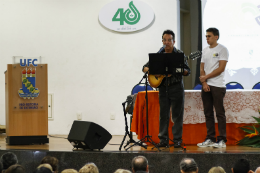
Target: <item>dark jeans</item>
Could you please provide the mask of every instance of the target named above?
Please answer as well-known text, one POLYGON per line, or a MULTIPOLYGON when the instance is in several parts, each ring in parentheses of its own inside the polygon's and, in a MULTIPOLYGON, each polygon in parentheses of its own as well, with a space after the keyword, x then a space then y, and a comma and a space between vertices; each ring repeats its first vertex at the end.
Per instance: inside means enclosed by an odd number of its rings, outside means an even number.
POLYGON ((218 126, 219 136, 216 138, 219 140, 224 140, 226 143, 226 119, 224 106, 223 102, 226 91, 226 88, 215 87, 213 86, 209 86, 210 88, 210 92, 204 92, 202 88, 202 90, 201 94, 204 108, 204 112, 206 120, 207 134, 206 140, 207 139, 211 139, 214 143, 216 140, 215 134, 216 136, 215 129, 215 123, 213 107, 214 106, 216 112, 216 116, 218 121, 218 126))
POLYGON ((164 86, 160 86, 159 91, 160 114, 160 120, 159 124, 160 124, 159 130, 159 134, 158 136, 160 140, 160 142, 168 142, 168 130, 170 114, 170 106, 172 109, 172 119, 174 123, 174 125, 172 128, 173 137, 174 141, 177 141, 182 140, 183 124, 184 103, 184 90, 183 83, 181 82, 177 82, 168 87, 168 97, 166 94, 166 87, 164 86))

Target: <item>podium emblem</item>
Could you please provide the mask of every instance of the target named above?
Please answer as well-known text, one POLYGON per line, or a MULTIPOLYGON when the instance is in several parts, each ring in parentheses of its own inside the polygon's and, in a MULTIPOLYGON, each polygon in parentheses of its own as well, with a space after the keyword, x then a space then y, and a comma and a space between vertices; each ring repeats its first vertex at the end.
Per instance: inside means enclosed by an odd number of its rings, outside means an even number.
POLYGON ((39 96, 39 91, 35 84, 36 84, 36 70, 35 66, 34 68, 30 67, 27 67, 22 70, 22 74, 21 78, 22 82, 22 89, 21 87, 18 91, 19 96, 25 99, 34 99, 34 98, 39 96))

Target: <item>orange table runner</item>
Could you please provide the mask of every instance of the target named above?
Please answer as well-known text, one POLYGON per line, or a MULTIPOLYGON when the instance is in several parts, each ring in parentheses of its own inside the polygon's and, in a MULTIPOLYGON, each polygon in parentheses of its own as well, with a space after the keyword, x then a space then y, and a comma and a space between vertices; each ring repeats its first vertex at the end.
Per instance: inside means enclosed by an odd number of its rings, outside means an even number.
MULTIPOLYGON (((147 134, 146 119, 146 107, 145 92, 139 92, 136 99, 133 115, 133 118, 131 127, 131 131, 136 133, 138 135, 138 139, 142 139, 147 134)), ((159 143, 159 137, 158 139, 159 129, 159 102, 158 91, 148 91, 148 101, 149 135, 151 135, 152 139, 155 143, 159 143)), ((183 143, 188 144, 196 144, 204 141, 206 136, 206 123, 198 123, 196 124, 183 124, 183 143)), ((227 144, 235 145, 237 141, 243 138, 245 134, 242 130, 238 129, 238 127, 251 124, 252 123, 227 123, 227 144)), ((173 139, 172 128, 173 124, 170 120, 168 130, 170 139, 173 139)), ((217 135, 218 135, 218 125, 216 122, 215 126, 217 135)), ((189 110, 192 111, 192 108, 189 110)))

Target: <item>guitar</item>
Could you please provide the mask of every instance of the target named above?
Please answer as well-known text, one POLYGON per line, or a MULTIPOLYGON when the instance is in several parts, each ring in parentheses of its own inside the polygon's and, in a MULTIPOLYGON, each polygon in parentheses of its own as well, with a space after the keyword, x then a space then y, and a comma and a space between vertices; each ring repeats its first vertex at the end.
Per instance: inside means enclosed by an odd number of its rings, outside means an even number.
MULTIPOLYGON (((162 82, 162 80, 167 76, 165 75, 155 75, 157 76, 148 73, 148 79, 150 86, 153 86, 151 87, 155 88, 159 87, 162 82)), ((191 53, 186 59, 186 60, 191 59, 193 60, 201 57, 202 52, 198 50, 198 51, 191 53)), ((168 75, 169 78, 172 75, 168 75)))

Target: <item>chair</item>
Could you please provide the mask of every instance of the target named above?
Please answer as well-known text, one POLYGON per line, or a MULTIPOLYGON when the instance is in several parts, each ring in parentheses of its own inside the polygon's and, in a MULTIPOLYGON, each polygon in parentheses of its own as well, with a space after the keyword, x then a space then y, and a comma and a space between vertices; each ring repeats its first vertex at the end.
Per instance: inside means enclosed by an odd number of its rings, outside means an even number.
MULTIPOLYGON (((131 92, 131 95, 135 95, 133 94, 137 93, 141 91, 145 91, 146 89, 146 87, 144 83, 139 83, 137 84, 133 87, 133 88, 131 92)), ((154 89, 149 85, 147 87, 147 91, 152 90, 154 89)))
POLYGON ((202 85, 198 84, 192 89, 195 90, 201 90, 202 89, 202 85))
POLYGON ((242 85, 240 83, 236 82, 230 82, 226 84, 226 89, 244 89, 242 85))
POLYGON ((255 84, 252 89, 260 89, 260 82, 259 82, 255 84))
MULTIPOLYGON (((140 92, 141 91, 145 91, 146 89, 145 83, 142 83, 142 80, 145 78, 142 78, 140 82, 134 86, 131 92, 131 95, 135 95, 133 94, 140 92)), ((147 87, 147 91, 152 90, 154 89, 149 85, 147 87)))

